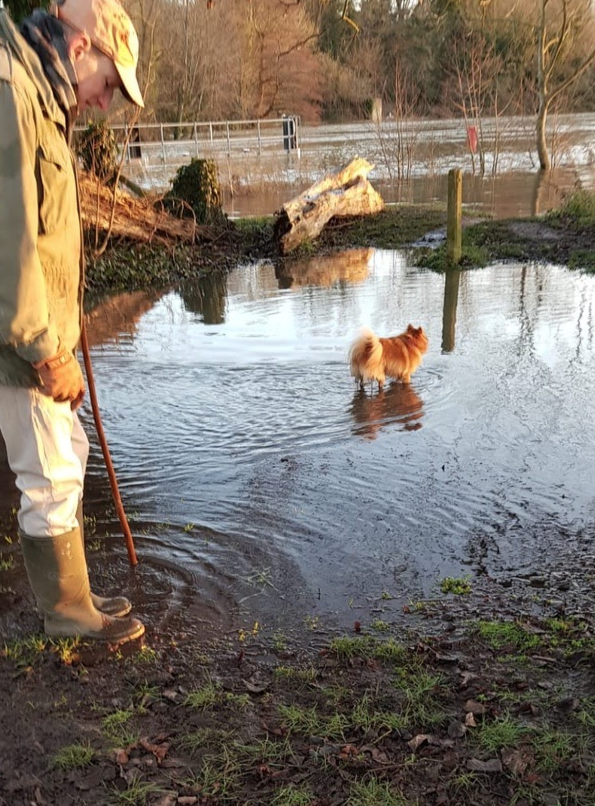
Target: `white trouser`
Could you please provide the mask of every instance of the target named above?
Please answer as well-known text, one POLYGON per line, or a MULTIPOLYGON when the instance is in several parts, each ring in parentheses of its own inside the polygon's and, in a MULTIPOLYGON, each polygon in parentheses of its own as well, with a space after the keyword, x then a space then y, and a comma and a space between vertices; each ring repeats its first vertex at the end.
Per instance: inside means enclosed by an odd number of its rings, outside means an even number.
POLYGON ((0 386, 0 431, 5 441, 9 465, 16 476, 16 484, 22 495, 18 519, 21 530, 30 536, 39 537, 60 535, 77 527, 76 512, 83 493, 84 478, 89 450, 89 443, 76 412, 71 411, 69 402, 58 403, 35 389, 0 386))

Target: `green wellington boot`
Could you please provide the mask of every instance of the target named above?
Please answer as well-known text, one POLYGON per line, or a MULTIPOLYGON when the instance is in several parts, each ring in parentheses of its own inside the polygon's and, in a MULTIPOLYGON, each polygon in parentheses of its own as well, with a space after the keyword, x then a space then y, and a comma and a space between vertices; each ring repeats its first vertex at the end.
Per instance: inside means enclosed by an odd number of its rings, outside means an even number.
MULTIPOLYGON (((121 617, 127 615, 132 609, 132 604, 127 598, 122 596, 110 597, 103 597, 91 592, 91 599, 95 608, 105 614, 115 617, 121 617)), ((79 525, 83 547, 84 550, 84 526, 83 505, 81 501, 77 509, 76 517, 79 525)))
POLYGON ((21 532, 20 539, 28 579, 44 619, 44 629, 48 636, 77 636, 104 641, 113 645, 121 644, 140 638, 145 632, 144 624, 132 617, 114 618, 98 610, 92 602, 87 569, 81 537, 79 528, 55 537, 32 537, 21 532))

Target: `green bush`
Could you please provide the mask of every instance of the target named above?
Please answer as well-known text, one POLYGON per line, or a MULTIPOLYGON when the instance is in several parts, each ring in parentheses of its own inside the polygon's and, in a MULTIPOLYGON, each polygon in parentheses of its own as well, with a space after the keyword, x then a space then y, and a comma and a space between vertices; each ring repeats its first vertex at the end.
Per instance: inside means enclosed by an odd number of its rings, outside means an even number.
POLYGON ((222 200, 216 163, 212 160, 193 158, 189 164, 179 168, 173 181, 172 188, 167 197, 168 205, 172 210, 179 201, 185 202, 194 212, 197 222, 203 224, 211 224, 222 223, 226 220, 222 208, 222 200))
POLYGON ((552 214, 554 218, 557 215, 568 222, 572 222, 575 226, 580 227, 591 226, 595 225, 595 193, 582 189, 575 191, 571 194, 567 196, 559 210, 552 214))

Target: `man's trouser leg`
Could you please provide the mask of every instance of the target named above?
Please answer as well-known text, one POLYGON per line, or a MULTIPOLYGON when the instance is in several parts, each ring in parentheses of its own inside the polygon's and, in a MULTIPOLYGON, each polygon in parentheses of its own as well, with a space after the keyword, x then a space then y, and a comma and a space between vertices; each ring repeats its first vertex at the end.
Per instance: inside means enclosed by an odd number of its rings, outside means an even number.
MULTIPOLYGON (((128 614, 132 609, 132 603, 124 596, 108 597, 102 597, 91 591, 91 598, 95 607, 103 613, 113 616, 120 617, 128 614)), ((73 415, 73 424, 71 441, 73 450, 81 464, 83 477, 85 477, 89 451, 89 444, 88 439, 80 423, 78 416, 75 411, 73 415)), ((85 547, 84 528, 83 497, 81 493, 76 512, 76 518, 80 531, 83 547, 85 547)))
POLYGON ((79 635, 119 642, 139 637, 144 631, 142 624, 133 618, 114 619, 98 611, 92 602, 81 533, 76 515, 82 492, 88 444, 75 412, 71 411, 69 403, 57 403, 37 390, 0 386, 0 428, 6 443, 9 464, 16 476, 16 484, 21 493, 21 506, 18 515, 23 553, 30 583, 44 617, 46 632, 52 635, 79 635))

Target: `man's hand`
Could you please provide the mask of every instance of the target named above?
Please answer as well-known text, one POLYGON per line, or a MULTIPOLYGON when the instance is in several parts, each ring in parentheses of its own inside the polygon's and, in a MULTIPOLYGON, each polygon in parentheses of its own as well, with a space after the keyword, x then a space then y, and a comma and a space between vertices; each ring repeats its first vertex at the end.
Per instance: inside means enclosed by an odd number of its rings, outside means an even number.
POLYGON ((64 350, 56 355, 32 365, 39 373, 42 383, 40 390, 43 394, 51 397, 57 402, 64 402, 69 401, 73 410, 79 407, 83 399, 85 391, 85 386, 80 366, 72 353, 64 350))

